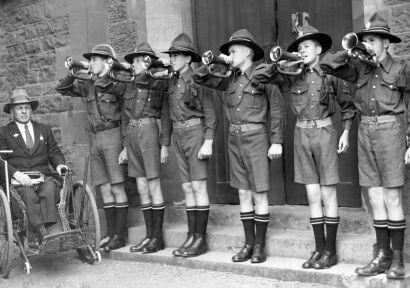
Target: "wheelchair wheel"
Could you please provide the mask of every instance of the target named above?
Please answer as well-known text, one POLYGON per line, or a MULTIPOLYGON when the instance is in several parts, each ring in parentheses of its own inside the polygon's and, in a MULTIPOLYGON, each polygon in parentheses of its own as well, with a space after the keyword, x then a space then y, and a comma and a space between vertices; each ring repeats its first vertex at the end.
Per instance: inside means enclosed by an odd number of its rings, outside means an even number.
POLYGON ((12 256, 13 246, 12 248, 13 240, 13 230, 12 221, 9 202, 5 194, 0 187, 0 277, 4 278, 8 278, 11 268, 12 260, 12 256))
POLYGON ((99 259, 96 253, 100 247, 100 225, 99 216, 95 199, 92 191, 86 184, 85 188, 81 180, 73 184, 72 204, 73 214, 77 229, 81 229, 84 236, 94 253, 91 252, 89 247, 85 247, 77 249, 77 253, 82 260, 90 264, 92 264, 99 259))

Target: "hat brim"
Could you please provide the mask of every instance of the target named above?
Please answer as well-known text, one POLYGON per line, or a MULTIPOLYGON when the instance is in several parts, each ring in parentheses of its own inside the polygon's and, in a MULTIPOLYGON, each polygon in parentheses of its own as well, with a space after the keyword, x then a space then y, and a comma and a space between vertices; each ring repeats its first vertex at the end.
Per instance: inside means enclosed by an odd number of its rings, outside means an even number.
POLYGON ((402 41, 401 38, 398 37, 394 35, 384 31, 372 30, 374 31, 363 31, 356 33, 358 37, 359 40, 362 41, 363 36, 373 34, 381 36, 381 37, 389 39, 391 43, 399 43, 402 41))
POLYGON ((5 104, 3 111, 8 114, 10 114, 11 108, 16 105, 25 104, 29 103, 31 107, 32 111, 34 111, 38 108, 39 102, 35 100, 31 101, 27 101, 14 103, 9 103, 5 104))
POLYGON ((97 56, 105 58, 109 58, 109 57, 113 59, 114 61, 118 62, 118 60, 112 56, 108 54, 100 53, 94 53, 90 52, 92 53, 87 53, 83 54, 83 57, 90 61, 91 61, 91 57, 93 56, 97 56))
POLYGON ((128 54, 124 56, 124 60, 131 64, 132 64, 134 58, 140 56, 149 56, 153 59, 158 59, 158 55, 157 57, 154 53, 147 51, 143 51, 139 52, 135 52, 128 54))
POLYGON ((319 42, 322 48, 322 54, 329 50, 332 44, 332 40, 330 36, 324 33, 310 33, 312 34, 307 34, 298 38, 288 46, 287 51, 290 52, 297 52, 299 43, 300 43, 306 40, 314 40, 319 42))
POLYGON ((259 45, 252 41, 242 40, 232 40, 227 42, 220 46, 220 52, 226 55, 229 55, 229 47, 233 45, 240 45, 245 46, 251 48, 254 52, 253 61, 257 61, 264 58, 264 51, 259 45))
POLYGON ((179 53, 186 53, 192 56, 192 62, 200 62, 202 61, 202 57, 197 53, 194 51, 189 49, 177 48, 170 48, 169 50, 161 52, 166 54, 179 53))

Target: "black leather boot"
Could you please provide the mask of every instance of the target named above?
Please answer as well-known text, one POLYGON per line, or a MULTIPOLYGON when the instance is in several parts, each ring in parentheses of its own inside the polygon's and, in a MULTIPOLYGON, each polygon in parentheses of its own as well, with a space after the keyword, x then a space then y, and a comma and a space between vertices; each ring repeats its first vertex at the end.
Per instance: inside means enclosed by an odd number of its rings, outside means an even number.
POLYGON ((253 254, 254 245, 249 244, 245 244, 242 248, 237 254, 232 257, 232 261, 235 262, 244 262, 250 259, 252 259, 251 258, 253 254))
POLYGON ((196 233, 192 244, 183 252, 182 257, 186 258, 195 257, 200 255, 208 251, 208 249, 205 236, 198 233, 196 233))
POLYGON ((308 269, 313 268, 313 265, 319 260, 322 255, 322 253, 317 251, 313 251, 310 258, 307 261, 302 264, 302 268, 304 269, 308 269))
POLYGON ((148 243, 143 249, 142 252, 146 254, 153 253, 154 253, 165 248, 163 237, 163 231, 162 233, 164 215, 165 205, 161 204, 159 205, 153 205, 153 236, 148 243), (156 206, 159 208, 155 209, 154 207, 156 206))
POLYGON ((362 276, 373 276, 382 273, 386 272, 389 268, 391 264, 392 254, 392 250, 378 249, 376 255, 375 253, 374 257, 367 265, 363 267, 359 267, 355 269, 355 273, 362 276))
POLYGON ((187 237, 183 244, 177 249, 172 252, 173 256, 177 257, 181 257, 183 253, 184 253, 187 248, 191 246, 194 240, 194 235, 195 234, 187 232, 187 237))
POLYGON ((104 251, 107 252, 111 251, 112 250, 116 250, 125 246, 125 239, 116 234, 115 233, 109 242, 104 248, 104 251))
POLYGON ((253 253, 251 259, 251 263, 262 263, 266 261, 267 257, 265 251, 265 247, 261 244, 255 244, 254 246, 253 253))
POLYGON ((338 261, 336 252, 332 252, 327 250, 325 250, 320 258, 313 264, 313 268, 316 269, 326 269, 331 267, 337 264, 338 261))
POLYGON ((405 278, 405 274, 403 256, 403 251, 401 250, 393 250, 393 254, 391 263, 390 267, 386 273, 386 277, 389 279, 403 279, 405 278))
POLYGON ((130 252, 134 253, 137 252, 142 252, 144 247, 146 247, 148 244, 151 238, 146 237, 140 241, 141 242, 137 244, 130 247, 130 252))
POLYGON ((164 249, 165 247, 164 242, 162 236, 161 238, 157 238, 153 237, 155 238, 151 238, 148 244, 144 247, 142 251, 144 254, 148 254, 157 252, 164 249))

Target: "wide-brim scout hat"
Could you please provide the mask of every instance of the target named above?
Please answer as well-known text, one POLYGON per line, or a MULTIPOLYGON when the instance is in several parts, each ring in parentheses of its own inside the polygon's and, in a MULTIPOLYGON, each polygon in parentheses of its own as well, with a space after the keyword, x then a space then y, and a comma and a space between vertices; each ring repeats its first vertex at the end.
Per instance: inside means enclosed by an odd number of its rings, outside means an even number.
POLYGON ((377 13, 374 13, 370 18, 366 25, 362 30, 362 31, 357 33, 357 35, 360 41, 362 41, 363 36, 366 35, 371 34, 375 34, 388 39, 393 43, 400 43, 401 41, 402 40, 398 37, 390 33, 390 28, 386 21, 377 13))
POLYGON ((256 61, 261 59, 264 58, 264 51, 256 42, 254 38, 250 32, 246 29, 240 29, 233 33, 228 42, 224 43, 220 48, 220 52, 226 55, 229 55, 229 47, 236 44, 237 45, 242 45, 251 48, 254 52, 253 61, 256 61))
POLYGON ((124 60, 131 64, 132 64, 134 58, 138 56, 149 56, 153 59, 158 59, 157 55, 155 53, 150 45, 146 42, 141 42, 133 52, 128 54, 124 56, 124 60))
POLYGON ((8 114, 10 114, 10 112, 11 108, 15 105, 24 104, 30 104, 32 111, 36 110, 39 104, 39 102, 35 100, 31 100, 28 95, 26 90, 24 89, 15 89, 17 90, 13 90, 11 98, 9 103, 5 104, 3 111, 8 114))
POLYGON ((332 44, 332 40, 330 36, 324 33, 319 32, 319 30, 314 27, 309 25, 310 24, 305 24, 298 29, 299 32, 297 37, 295 41, 294 41, 288 46, 287 51, 290 52, 297 52, 299 43, 300 43, 306 40, 315 40, 320 43, 320 44, 322 48, 322 54, 329 50, 332 44))
POLYGON ((110 45, 106 44, 99 44, 93 48, 91 52, 83 54, 83 57, 90 61, 92 56, 99 56, 105 58, 111 58, 116 61, 118 62, 116 58, 116 55, 114 50, 110 45))
POLYGON ((188 35, 184 33, 181 33, 173 40, 170 47, 167 51, 163 51, 162 53, 170 54, 173 53, 179 53, 181 52, 186 53, 192 56, 192 62, 201 62, 202 58, 201 57, 197 52, 195 48, 193 43, 188 35))

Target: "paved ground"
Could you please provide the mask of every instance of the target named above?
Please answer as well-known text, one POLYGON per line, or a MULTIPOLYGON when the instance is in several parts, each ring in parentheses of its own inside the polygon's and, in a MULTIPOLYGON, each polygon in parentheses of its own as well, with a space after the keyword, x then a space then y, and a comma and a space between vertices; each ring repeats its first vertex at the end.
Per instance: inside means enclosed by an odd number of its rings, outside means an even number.
POLYGON ((69 253, 31 258, 33 269, 31 275, 26 276, 21 259, 15 259, 10 277, 6 279, 0 279, 0 288, 36 288, 40 287, 49 288, 69 288, 126 287, 160 287, 181 288, 185 287, 196 288, 216 288, 220 287, 227 288, 272 288, 332 288, 323 285, 294 282, 285 282, 262 278, 244 276, 228 273, 183 268, 159 264, 154 264, 108 260, 103 259, 100 265, 92 265, 81 263, 75 253, 69 253))

